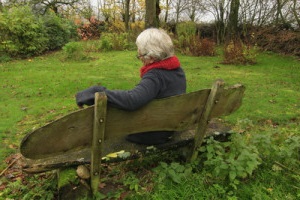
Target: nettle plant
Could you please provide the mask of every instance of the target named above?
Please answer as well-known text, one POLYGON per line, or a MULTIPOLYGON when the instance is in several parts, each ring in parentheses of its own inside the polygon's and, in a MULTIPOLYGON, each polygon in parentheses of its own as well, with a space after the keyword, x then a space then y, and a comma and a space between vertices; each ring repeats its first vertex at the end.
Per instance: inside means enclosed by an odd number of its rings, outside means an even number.
POLYGON ((245 178, 251 175, 256 168, 261 164, 261 160, 257 148, 253 145, 249 145, 245 140, 242 135, 236 133, 232 133, 230 141, 226 142, 219 142, 215 140, 211 137, 206 140, 207 145, 201 147, 200 151, 204 154, 201 156, 205 158, 204 166, 207 170, 212 172, 212 176, 223 179, 229 179, 230 182, 237 182, 236 180, 239 178, 245 178))
POLYGON ((173 163, 168 164, 164 162, 160 162, 160 165, 156 168, 153 170, 156 172, 158 180, 159 183, 164 181, 167 180, 171 180, 172 182, 179 183, 183 182, 186 178, 192 174, 192 167, 188 165, 185 166, 180 164, 176 162, 171 162, 173 163))

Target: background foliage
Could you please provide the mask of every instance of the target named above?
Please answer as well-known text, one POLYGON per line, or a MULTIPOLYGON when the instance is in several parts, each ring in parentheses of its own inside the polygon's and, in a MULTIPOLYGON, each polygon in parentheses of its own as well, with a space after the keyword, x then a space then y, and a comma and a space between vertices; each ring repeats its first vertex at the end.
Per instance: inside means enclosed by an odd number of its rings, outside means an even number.
POLYGON ((51 12, 48 13, 43 16, 40 16, 33 13, 30 6, 25 5, 21 7, 18 6, 7 9, 0 13, 0 33, 1 31, 0 40, 0 50, 1 54, 10 57, 20 57, 24 58, 42 54, 46 51, 52 50, 59 49, 71 39, 77 37, 76 29, 72 23, 72 22, 58 16, 51 12))

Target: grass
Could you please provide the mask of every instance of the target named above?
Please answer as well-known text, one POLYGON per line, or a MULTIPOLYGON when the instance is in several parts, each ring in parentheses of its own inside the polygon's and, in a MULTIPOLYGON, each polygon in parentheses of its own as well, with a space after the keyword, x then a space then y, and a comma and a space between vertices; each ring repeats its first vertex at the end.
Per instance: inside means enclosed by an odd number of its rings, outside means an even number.
MULTIPOLYGON (((68 113, 77 109, 74 97, 76 92, 96 84, 101 84, 110 89, 129 89, 139 82, 139 69, 142 65, 135 57, 136 51, 126 51, 114 52, 90 53, 89 55, 92 59, 88 61, 65 61, 61 51, 30 59, 14 61, 0 64, 0 118, 0 137, 1 141, 0 158, 0 171, 4 170, 7 165, 4 161, 7 156, 17 152, 20 141, 25 134, 68 113)), ((221 78, 229 85, 240 83, 247 87, 241 108, 233 114, 223 118, 224 121, 233 125, 236 131, 245 134, 245 139, 259 135, 269 135, 272 140, 271 147, 281 147, 278 152, 285 148, 282 144, 290 137, 299 136, 300 112, 300 63, 294 58, 265 52, 258 55, 256 65, 246 66, 222 65, 220 56, 212 57, 193 57, 178 55, 187 77, 187 88, 188 92, 210 87, 215 79, 221 78)), ((261 155, 265 162, 257 169, 253 175, 231 186, 224 180, 217 180, 209 176, 210 172, 200 170, 191 177, 187 177, 179 183, 169 182, 158 182, 153 179, 151 190, 142 183, 140 187, 132 186, 134 195, 133 199, 172 199, 176 198, 187 199, 202 199, 236 199, 295 199, 300 196, 299 175, 299 168, 295 170, 291 166, 292 172, 282 169, 274 170, 274 162, 278 161, 285 164, 290 163, 265 147, 266 142, 260 144, 256 143, 261 155)), ((7 183, 6 177, 1 177, 0 183, 7 183)), ((295 150, 287 150, 287 155, 293 151, 295 150)), ((156 175, 151 173, 151 177, 156 175)))

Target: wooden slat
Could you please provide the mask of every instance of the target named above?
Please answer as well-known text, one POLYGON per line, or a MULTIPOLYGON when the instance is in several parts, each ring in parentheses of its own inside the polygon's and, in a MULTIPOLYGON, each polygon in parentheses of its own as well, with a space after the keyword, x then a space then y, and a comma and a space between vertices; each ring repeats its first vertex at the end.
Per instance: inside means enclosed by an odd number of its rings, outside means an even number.
POLYGON ((236 111, 242 104, 242 100, 244 95, 245 89, 245 87, 244 86, 240 84, 236 84, 226 89, 223 89, 221 95, 220 93, 218 99, 213 108, 211 114, 209 118, 213 118, 224 115, 228 115, 236 111))
MULTIPOLYGON (((105 133, 105 149, 110 150, 111 144, 115 144, 115 141, 122 139, 128 134, 146 131, 165 130, 169 130, 182 131, 194 126, 203 110, 210 92, 210 88, 203 90, 186 94, 153 101, 139 110, 131 112, 108 107, 107 112, 107 117, 105 133)), ((21 143, 20 149, 23 156, 32 159, 44 159, 64 154, 70 153, 75 155, 83 149, 86 149, 91 147, 93 129, 94 107, 92 106, 87 108, 70 114, 65 116, 60 119, 42 127, 25 136, 21 143)), ((242 97, 245 89, 241 84, 223 91, 218 102, 214 107, 211 113, 210 118, 232 113, 241 105, 242 97)))
MULTIPOLYGON (((91 162, 90 158, 91 148, 86 148, 84 149, 77 149, 52 157, 47 157, 43 159, 38 159, 34 160, 32 159, 28 159, 24 160, 23 165, 23 171, 30 173, 39 173, 51 170, 68 166, 74 166, 82 164, 88 164, 91 162)), ((102 155, 106 156, 108 154, 113 152, 117 152, 121 150, 124 150, 131 153, 131 155, 128 159, 135 158, 139 155, 148 151, 146 145, 140 145, 128 142, 125 138, 120 138, 110 141, 109 143, 105 141, 102 155)), ((194 131, 190 130, 189 131, 179 132, 175 134, 170 142, 156 146, 157 149, 162 151, 172 149, 190 144, 193 140, 194 136, 194 131)))
MULTIPOLYGON (((182 95, 176 96, 164 99, 155 100, 142 108, 136 111, 131 112, 109 107, 107 111, 106 132, 105 140, 115 139, 131 133, 155 130, 174 130, 181 131, 193 125, 196 121, 197 117, 202 110, 202 108, 206 101, 210 90, 208 89, 182 95)), ((93 127, 93 105, 91 107, 72 113, 62 118, 36 130, 25 137, 21 143, 20 151, 27 158, 36 159, 45 158, 64 153, 73 149, 81 149, 91 146, 93 127)))

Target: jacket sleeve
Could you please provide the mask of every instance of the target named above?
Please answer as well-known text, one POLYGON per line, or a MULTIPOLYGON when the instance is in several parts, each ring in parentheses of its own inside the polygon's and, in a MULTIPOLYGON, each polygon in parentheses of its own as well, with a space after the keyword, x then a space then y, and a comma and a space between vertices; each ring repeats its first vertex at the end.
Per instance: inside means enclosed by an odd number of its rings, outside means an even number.
POLYGON ((147 73, 141 80, 139 84, 135 86, 132 90, 105 90, 106 96, 107 94, 109 104, 110 104, 114 107, 115 107, 126 110, 131 110, 129 111, 135 110, 145 105, 154 99, 155 99, 160 90, 160 84, 159 79, 155 75, 151 73, 147 73))
POLYGON ((89 88, 79 92, 75 95, 76 99, 76 102, 78 106, 88 105, 89 106, 94 104, 95 94, 97 92, 103 92, 105 89, 105 87, 101 86, 93 86, 89 88))
POLYGON ((148 72, 141 80, 139 84, 135 86, 132 90, 109 90, 102 86, 94 86, 82 91, 78 92, 76 95, 76 102, 78 106, 89 105, 89 106, 94 104, 94 96, 96 92, 105 92, 108 98, 108 103, 112 106, 120 109, 132 111, 137 109, 148 103, 156 97, 160 90, 160 83, 159 79, 154 73, 148 72))

